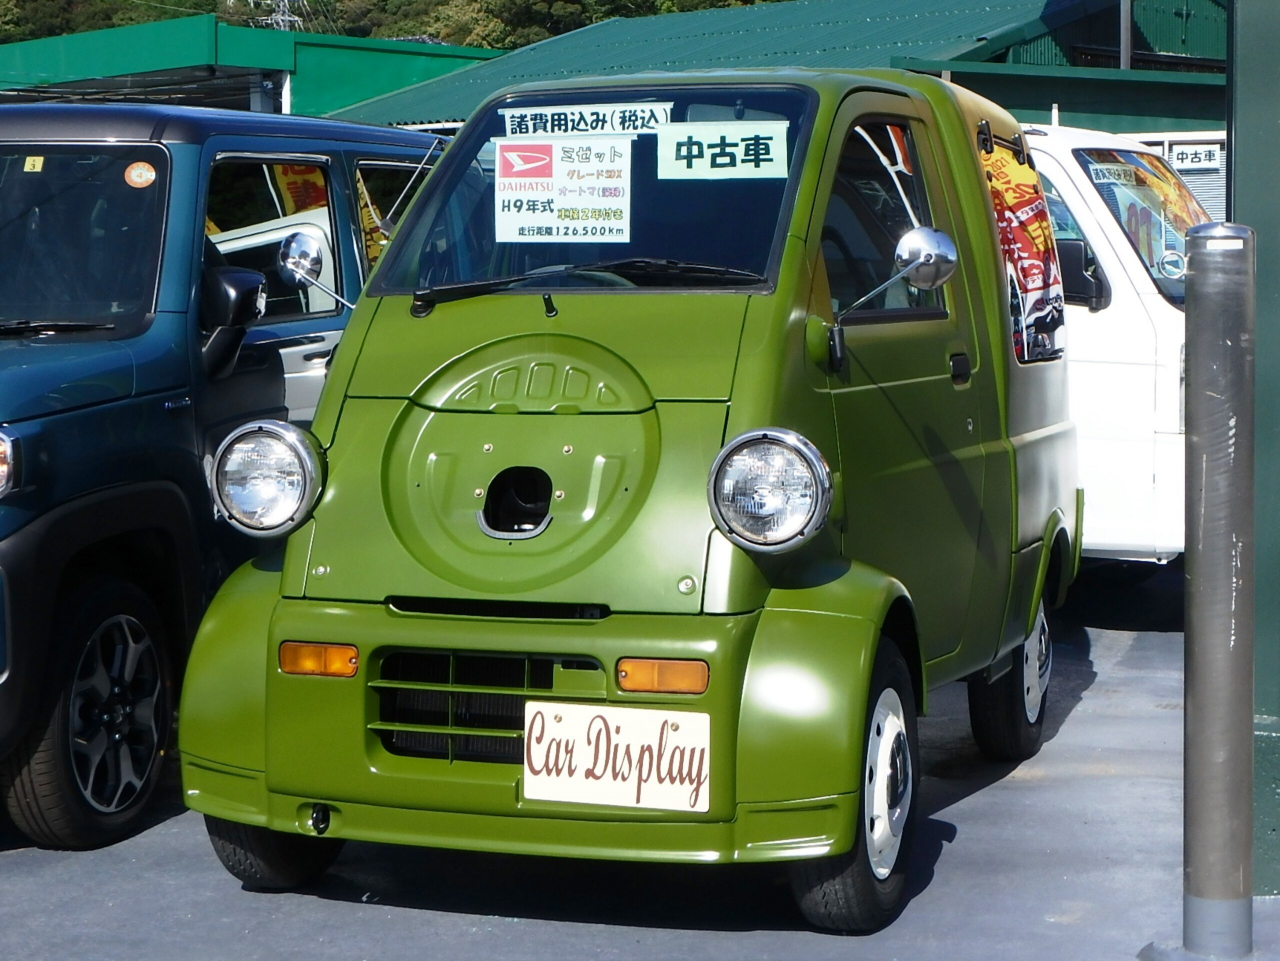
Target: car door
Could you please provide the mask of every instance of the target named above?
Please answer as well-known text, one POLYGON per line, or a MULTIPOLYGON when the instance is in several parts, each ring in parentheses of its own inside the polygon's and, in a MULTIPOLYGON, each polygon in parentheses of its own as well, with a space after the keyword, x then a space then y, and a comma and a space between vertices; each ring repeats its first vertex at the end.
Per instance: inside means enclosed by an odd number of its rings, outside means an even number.
POLYGON ((1116 251, 1086 205, 1070 175, 1052 155, 1036 151, 1037 165, 1058 240, 1081 239, 1104 276, 1110 291, 1109 304, 1094 311, 1086 305, 1068 302, 1065 308, 1070 412, 1078 430, 1079 479, 1087 498, 1082 540, 1085 551, 1105 556, 1147 556, 1155 549, 1156 395, 1156 329, 1131 276, 1132 269, 1144 270, 1131 250, 1116 251))
POLYGON ((846 524, 844 542, 846 554, 898 577, 913 597, 924 658, 930 661, 956 650, 964 634, 982 517, 983 476, 982 429, 979 390, 973 376, 985 361, 978 352, 967 300, 951 286, 925 292, 898 281, 857 307, 853 306, 893 276, 895 245, 914 226, 935 225, 954 236, 958 225, 951 224, 927 131, 913 102, 904 97, 855 93, 840 110, 822 181, 828 192, 814 212, 821 220, 821 255, 815 267, 827 280, 815 284, 818 297, 810 311, 828 322, 840 321, 847 357, 843 369, 829 379, 839 435, 846 524))

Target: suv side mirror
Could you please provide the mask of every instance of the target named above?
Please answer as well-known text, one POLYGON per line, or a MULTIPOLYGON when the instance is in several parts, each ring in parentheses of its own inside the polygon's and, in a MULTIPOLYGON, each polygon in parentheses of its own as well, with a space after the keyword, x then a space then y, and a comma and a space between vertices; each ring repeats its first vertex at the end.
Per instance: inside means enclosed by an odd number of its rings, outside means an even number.
POLYGON ((219 265, 207 267, 204 272, 202 295, 202 317, 206 330, 213 331, 221 327, 248 328, 264 315, 266 296, 266 278, 262 273, 246 268, 219 265))
POLYGON ((266 278, 259 272, 240 267, 218 265, 205 268, 202 280, 202 322, 209 335, 202 349, 202 363, 206 374, 211 380, 225 377, 234 368, 246 331, 264 315, 266 298, 266 278))
POLYGON ((1111 299, 1110 288, 1100 267, 1095 263, 1088 267, 1090 259, 1085 241, 1078 239, 1063 239, 1057 241, 1058 257, 1063 279, 1064 301, 1069 304, 1083 305, 1096 312, 1109 306, 1111 299))

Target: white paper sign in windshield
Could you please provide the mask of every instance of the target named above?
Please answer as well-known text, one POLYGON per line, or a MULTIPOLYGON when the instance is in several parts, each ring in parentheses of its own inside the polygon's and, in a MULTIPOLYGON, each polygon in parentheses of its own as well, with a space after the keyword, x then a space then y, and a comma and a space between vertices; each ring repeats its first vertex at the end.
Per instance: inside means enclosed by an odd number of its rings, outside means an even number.
POLYGON ((633 141, 630 136, 602 136, 495 138, 495 236, 499 243, 558 242, 629 242, 630 223, 631 162, 633 141))
POLYGON ((669 122, 673 103, 622 103, 526 108, 500 108, 499 113, 504 117, 507 136, 537 136, 597 133, 608 134, 655 133, 659 125, 669 122))
POLYGON ((776 121, 728 121, 664 124, 658 128, 657 179, 749 179, 786 178, 788 174, 787 140, 788 120, 776 121))

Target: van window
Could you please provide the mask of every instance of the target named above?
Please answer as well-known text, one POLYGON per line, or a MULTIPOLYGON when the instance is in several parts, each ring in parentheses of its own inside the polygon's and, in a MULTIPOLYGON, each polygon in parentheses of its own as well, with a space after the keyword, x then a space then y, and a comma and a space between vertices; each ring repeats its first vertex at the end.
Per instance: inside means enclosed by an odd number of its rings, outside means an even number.
POLYGON ((1157 287, 1170 302, 1181 307, 1185 299, 1185 237, 1189 228, 1211 219, 1186 185, 1162 158, 1150 153, 1122 150, 1076 150, 1075 154, 1096 189, 1146 267, 1157 287))
POLYGON ((403 212, 410 199, 410 188, 421 182, 421 177, 429 168, 413 164, 361 161, 356 166, 356 188, 363 250, 366 270, 371 270, 388 242, 396 217, 403 212))
POLYGON ((816 101, 811 93, 791 87, 744 84, 681 87, 667 85, 518 94, 496 102, 470 119, 413 205, 370 289, 375 296, 506 279, 514 290, 561 288, 729 289, 766 286, 777 264, 816 101))
POLYGON ((1041 170, 1040 179, 1048 207, 1055 240, 1073 239, 1087 242, 1075 218, 1051 180, 1041 170))
POLYGON ((310 234, 320 241, 325 256, 319 280, 330 288, 339 290, 328 172, 324 166, 238 159, 217 162, 211 171, 206 210, 205 267, 224 264, 257 270, 267 278, 266 318, 291 319, 334 313, 338 306, 334 299, 315 287, 298 289, 283 282, 275 264, 282 239, 299 230, 310 234))
POLYGON ((1064 295, 1054 236, 1051 211, 1038 176, 1028 157, 1015 153, 1008 141, 999 140, 978 154, 986 171, 1008 287, 1008 300, 1014 353, 1019 363, 1051 361, 1063 356, 1056 332, 1064 323, 1064 295))
MULTIPOLYGON (((897 243, 911 228, 932 223, 909 126, 904 123, 875 122, 856 125, 846 139, 825 216, 821 239, 834 316, 850 310, 863 298, 891 278, 896 270, 894 256, 897 243)), ((916 316, 921 309, 936 311, 942 307, 941 290, 918 290, 904 280, 875 295, 845 317, 849 320, 884 320, 881 311, 908 312, 900 317, 916 316)))

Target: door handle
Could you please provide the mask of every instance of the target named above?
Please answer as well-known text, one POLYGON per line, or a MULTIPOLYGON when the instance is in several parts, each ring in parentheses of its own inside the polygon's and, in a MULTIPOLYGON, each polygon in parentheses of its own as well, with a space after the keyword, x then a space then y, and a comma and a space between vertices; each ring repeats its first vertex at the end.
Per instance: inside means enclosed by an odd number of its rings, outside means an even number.
POLYGON ((970 381, 972 372, 971 364, 967 353, 962 352, 950 355, 950 373, 953 384, 958 387, 966 384, 970 381))

